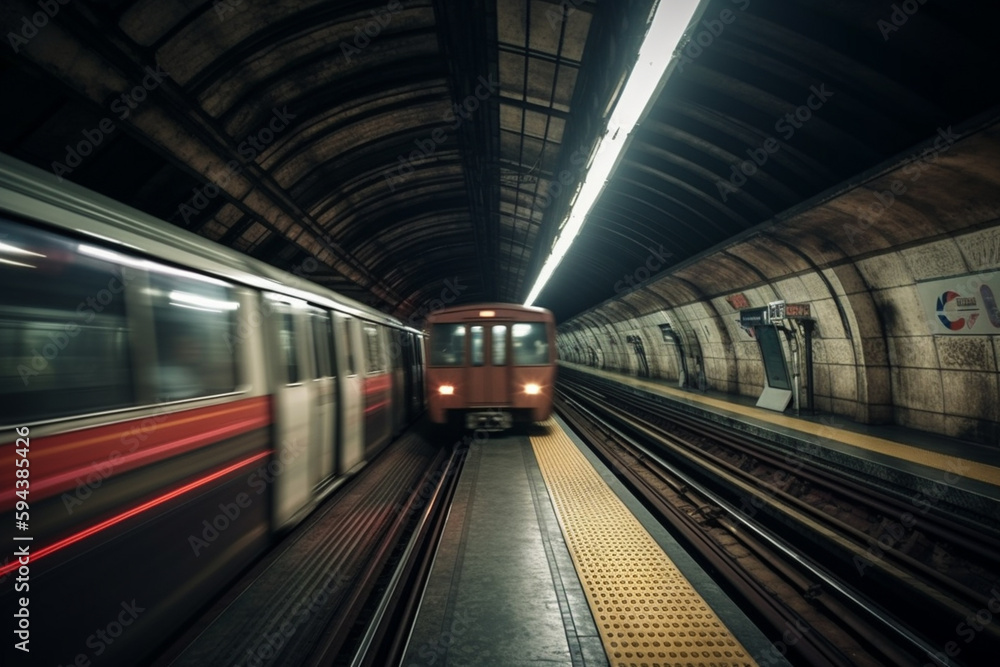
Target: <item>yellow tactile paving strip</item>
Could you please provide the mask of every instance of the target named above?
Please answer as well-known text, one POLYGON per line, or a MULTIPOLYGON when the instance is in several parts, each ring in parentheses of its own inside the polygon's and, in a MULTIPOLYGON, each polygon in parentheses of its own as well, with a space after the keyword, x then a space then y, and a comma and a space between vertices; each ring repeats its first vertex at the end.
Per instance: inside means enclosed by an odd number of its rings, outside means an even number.
POLYGON ((680 397, 709 406, 806 433, 819 436, 892 457, 916 463, 939 470, 951 472, 1000 487, 1000 468, 979 462, 975 462, 893 441, 801 420, 763 409, 741 405, 705 396, 695 395, 652 382, 572 364, 566 364, 571 368, 644 389, 650 392, 680 397), (956 466, 957 461, 967 462, 967 465, 956 466))
POLYGON ((717 667, 757 665, 745 649, 719 620, 708 605, 557 424, 551 419, 543 424, 547 434, 531 437, 532 445, 551 497, 567 544, 601 635, 610 664, 614 667, 654 667, 672 665, 717 667))

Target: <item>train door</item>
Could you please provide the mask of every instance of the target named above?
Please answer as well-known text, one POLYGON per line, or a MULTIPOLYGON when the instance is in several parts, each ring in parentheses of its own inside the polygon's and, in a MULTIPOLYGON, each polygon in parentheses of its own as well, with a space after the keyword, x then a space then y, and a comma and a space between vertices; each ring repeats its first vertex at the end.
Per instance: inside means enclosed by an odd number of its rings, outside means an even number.
POLYGON ((272 303, 274 331, 278 352, 275 371, 276 457, 281 465, 280 477, 274 484, 274 515, 277 528, 287 524, 299 510, 309 502, 312 488, 308 473, 310 457, 307 453, 312 443, 311 422, 310 414, 315 404, 314 389, 311 382, 312 351, 309 344, 311 337, 303 302, 286 299, 278 295, 267 294, 272 303))
POLYGON ((364 362, 363 391, 364 401, 365 447, 366 455, 372 455, 388 442, 392 433, 392 372, 385 353, 385 338, 384 327, 366 321, 362 326, 362 338, 364 345, 364 362))
POLYGON ((355 318, 337 313, 335 317, 336 321, 337 358, 340 415, 340 455, 337 469, 342 474, 364 461, 364 432, 362 394, 360 335, 359 323, 355 318))
POLYGON ((385 348, 387 353, 390 371, 392 375, 392 389, 391 394, 393 422, 393 435, 399 434, 403 429, 406 423, 407 413, 407 398, 408 391, 406 365, 405 344, 408 332, 384 327, 383 329, 387 344, 385 348))
POLYGON ((314 445, 310 453, 310 483, 315 487, 334 473, 337 432, 337 417, 336 413, 337 401, 337 388, 332 356, 333 344, 333 332, 331 318, 328 312, 316 309, 310 312, 313 346, 314 372, 312 382, 315 388, 314 395, 316 403, 312 413, 312 429, 314 445))
POLYGON ((469 326, 469 363, 467 367, 467 385, 470 390, 470 397, 472 405, 493 406, 500 406, 508 403, 508 365, 507 361, 508 339, 506 324, 495 324, 487 326, 477 324, 469 326))

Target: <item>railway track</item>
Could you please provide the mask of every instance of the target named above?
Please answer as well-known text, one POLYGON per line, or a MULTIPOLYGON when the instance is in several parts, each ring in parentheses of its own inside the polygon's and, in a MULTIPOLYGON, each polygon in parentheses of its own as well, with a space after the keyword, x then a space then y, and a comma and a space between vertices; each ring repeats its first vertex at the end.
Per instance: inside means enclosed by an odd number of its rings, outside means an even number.
POLYGON ((180 667, 214 663, 263 666, 284 664, 361 666, 398 664, 467 449, 459 443, 434 445, 427 436, 414 433, 402 437, 338 490, 310 517, 239 580, 200 618, 164 648, 151 667, 180 667))
POLYGON ((659 404, 619 390, 605 381, 580 382, 575 374, 563 374, 557 408, 602 456, 726 584, 727 589, 755 614, 774 644, 775 655, 787 653, 793 663, 817 665, 908 664, 988 664, 1000 646, 1000 631, 980 612, 1000 608, 1000 598, 990 598, 997 588, 1000 539, 967 520, 949 516, 932 507, 922 513, 903 495, 870 488, 857 479, 813 464, 810 460, 691 419, 681 424, 659 404))

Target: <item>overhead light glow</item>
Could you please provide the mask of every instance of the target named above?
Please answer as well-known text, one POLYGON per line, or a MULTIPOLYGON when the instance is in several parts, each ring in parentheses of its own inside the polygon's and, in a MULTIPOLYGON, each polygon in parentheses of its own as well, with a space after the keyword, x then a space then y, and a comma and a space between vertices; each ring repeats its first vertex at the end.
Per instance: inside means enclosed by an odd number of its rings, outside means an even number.
POLYGON ((495 311, 489 310, 484 310, 479 312, 479 317, 486 318, 490 318, 495 317, 495 311))
POLYGON ((604 189, 632 138, 635 128, 642 120, 665 83, 668 66, 686 29, 697 13, 701 0, 662 0, 658 3, 638 54, 637 59, 590 161, 584 181, 571 205, 570 212, 560 226, 557 238, 524 305, 532 305, 556 269, 585 222, 587 216, 604 189))
POLYGON ((525 386, 525 393, 529 395, 538 395, 540 392, 540 386, 534 383, 530 383, 525 386))
POLYGON ((30 251, 5 243, 0 242, 0 253, 20 255, 27 255, 44 258, 46 255, 30 251))
POLYGON ((441 385, 438 389, 440 395, 454 395, 454 386, 450 385, 441 385))

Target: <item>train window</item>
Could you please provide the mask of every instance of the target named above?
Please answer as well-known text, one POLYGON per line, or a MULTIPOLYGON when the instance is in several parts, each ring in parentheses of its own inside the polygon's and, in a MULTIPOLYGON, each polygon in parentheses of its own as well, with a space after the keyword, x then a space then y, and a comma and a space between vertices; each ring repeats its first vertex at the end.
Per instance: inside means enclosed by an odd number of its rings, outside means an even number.
POLYGON ((465 324, 436 324, 432 325, 429 340, 430 352, 430 366, 462 366, 465 362, 465 324))
POLYGON ((537 365, 549 363, 549 354, 545 323, 541 322, 517 323, 512 326, 513 359, 514 365, 537 365))
POLYGON ((125 286, 137 273, 98 256, 82 254, 78 243, 47 232, 0 220, 0 289, 4 303, 0 317, 0 424, 23 423, 134 405, 130 350, 130 330, 126 317, 125 286))
POLYGON ((491 357, 491 365, 498 366, 506 365, 506 341, 507 325, 494 325, 491 330, 491 348, 492 352, 491 357))
POLYGON ((355 363, 354 346, 354 336, 352 333, 352 326, 353 319, 349 318, 342 319, 344 336, 343 337, 346 361, 344 372, 345 376, 352 376, 357 374, 357 368, 355 363))
POLYGON ((484 332, 483 326, 478 325, 470 326, 470 348, 471 364, 474 366, 482 366, 484 362, 483 340, 484 332))
POLYGON ((156 344, 156 395, 159 400, 176 400, 232 392, 237 385, 236 364, 236 311, 239 306, 232 289, 213 280, 203 282, 196 279, 149 272, 149 290, 156 344))
POLYGON ((294 320, 291 313, 282 313, 281 320, 280 339, 283 357, 285 361, 286 371, 286 380, 287 384, 294 384, 300 382, 300 377, 297 353, 297 344, 294 326, 294 320))
POLYGON ((331 353, 332 335, 330 318, 328 314, 316 312, 311 315, 316 363, 316 378, 332 377, 331 353))
POLYGON ((382 346, 378 328, 375 324, 364 324, 364 330, 367 347, 367 373, 376 373, 385 370, 382 358, 382 346))

